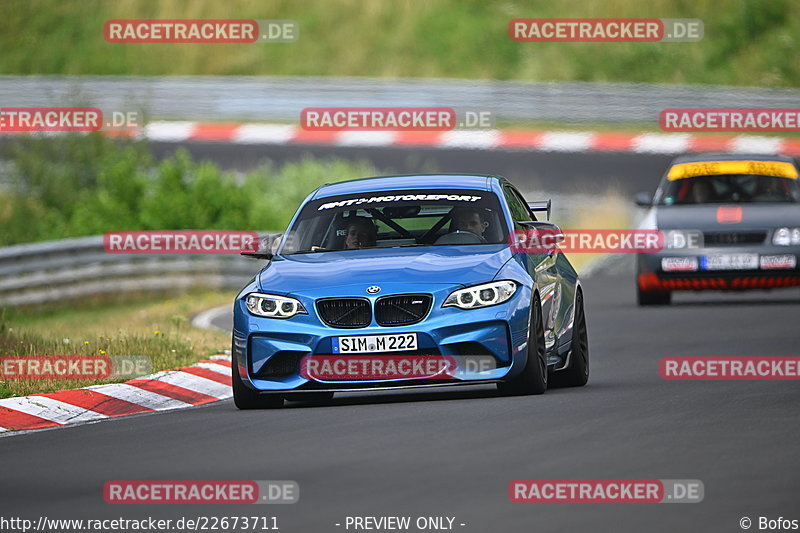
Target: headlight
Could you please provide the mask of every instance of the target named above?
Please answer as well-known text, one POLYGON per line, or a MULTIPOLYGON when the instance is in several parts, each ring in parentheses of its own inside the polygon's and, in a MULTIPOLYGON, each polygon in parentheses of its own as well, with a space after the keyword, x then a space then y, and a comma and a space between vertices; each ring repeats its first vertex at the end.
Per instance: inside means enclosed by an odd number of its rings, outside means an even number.
POLYGON ((800 245, 800 228, 795 227, 795 228, 782 227, 775 230, 772 241, 774 245, 783 246, 796 245, 800 245))
POLYGON ((265 317, 282 319, 289 318, 298 314, 307 314, 306 310, 300 302, 296 299, 282 296, 258 293, 251 293, 246 298, 246 304, 248 309, 252 314, 265 317))
POLYGON ((446 299, 442 307, 454 306, 463 309, 470 309, 486 307, 499 304, 504 302, 511 298, 515 292, 517 287, 516 283, 512 281, 498 281, 457 290, 450 294, 446 299))

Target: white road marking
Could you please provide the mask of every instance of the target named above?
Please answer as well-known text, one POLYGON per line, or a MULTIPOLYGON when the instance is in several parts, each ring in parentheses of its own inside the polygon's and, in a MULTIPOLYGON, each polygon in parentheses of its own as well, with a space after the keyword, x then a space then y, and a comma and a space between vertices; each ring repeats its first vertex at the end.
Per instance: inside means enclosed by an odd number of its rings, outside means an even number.
POLYGON ((195 366, 213 371, 227 376, 231 376, 231 368, 226 366, 212 363, 197 363, 195 366))
POLYGON ((342 146, 389 146, 395 143, 397 136, 395 132, 389 131, 343 131, 337 137, 334 144, 342 146))
POLYGON ((173 122, 155 121, 146 125, 144 129, 144 134, 147 139, 154 141, 176 142, 188 139, 196 126, 196 122, 173 122))
POLYGON ((736 153, 754 153, 775 154, 780 152, 783 141, 783 139, 775 137, 751 136, 738 136, 732 140, 730 151, 736 153))
POLYGON ((231 142, 245 144, 285 144, 292 140, 296 133, 297 128, 291 125, 269 124, 245 124, 238 128, 233 135, 231 142))
POLYGON ((595 134, 594 133, 574 132, 548 132, 542 135, 538 148, 539 150, 548 151, 580 152, 589 150, 595 134))
POLYGON ((225 399, 231 397, 232 393, 230 386, 222 384, 212 380, 184 372, 180 371, 163 371, 141 379, 151 379, 172 385, 184 388, 192 391, 221 399, 225 399))
POLYGON ((114 398, 132 403, 157 411, 180 408, 191 407, 191 404, 156 393, 123 383, 119 384, 112 384, 91 386, 86 388, 109 396, 114 398))
POLYGON ((440 135, 438 146, 450 148, 460 148, 491 149, 496 148, 500 143, 500 133, 496 130, 476 130, 472 131, 466 130, 454 130, 444 132, 440 135))
POLYGON ((690 141, 690 136, 685 134, 662 134, 652 133, 650 134, 644 134, 637 136, 633 139, 632 146, 634 152, 645 153, 662 153, 667 154, 684 152, 689 149, 690 141))
POLYGON ((60 425, 71 423, 100 419, 109 417, 105 415, 50 398, 41 396, 28 396, 26 397, 19 397, 0 400, 0 406, 17 411, 36 416, 43 419, 51 421, 60 425))

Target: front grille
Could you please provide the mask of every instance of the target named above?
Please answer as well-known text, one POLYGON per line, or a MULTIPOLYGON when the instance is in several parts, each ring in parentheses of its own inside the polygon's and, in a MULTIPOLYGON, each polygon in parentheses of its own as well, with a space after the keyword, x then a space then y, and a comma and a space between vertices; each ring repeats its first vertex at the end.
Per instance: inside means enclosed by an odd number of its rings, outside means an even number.
POLYGON ((362 298, 329 298, 316 301, 316 305, 319 316, 329 326, 344 328, 354 328, 365 327, 371 323, 371 310, 369 301, 362 298))
POLYGON ((407 295, 386 296, 378 299, 375 306, 376 320, 380 326, 397 326, 413 324, 419 322, 427 315, 432 303, 432 296, 424 294, 409 294, 407 295))
POLYGON ((761 244, 766 240, 767 231, 728 231, 724 232, 704 232, 704 246, 730 246, 754 244, 761 244))

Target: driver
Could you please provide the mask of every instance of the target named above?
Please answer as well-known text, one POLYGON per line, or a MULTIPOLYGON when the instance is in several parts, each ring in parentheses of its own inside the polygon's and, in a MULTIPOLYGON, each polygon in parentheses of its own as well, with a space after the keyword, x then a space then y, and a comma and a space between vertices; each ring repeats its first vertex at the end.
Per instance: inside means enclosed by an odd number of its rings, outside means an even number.
POLYGON ((450 214, 453 224, 452 228, 456 231, 465 231, 483 237, 486 230, 489 224, 484 217, 484 213, 478 209, 461 207, 457 207, 452 210, 450 214))
POLYGON ((372 220, 364 217, 357 217, 348 223, 345 241, 345 249, 358 249, 376 246, 377 236, 377 229, 372 220))

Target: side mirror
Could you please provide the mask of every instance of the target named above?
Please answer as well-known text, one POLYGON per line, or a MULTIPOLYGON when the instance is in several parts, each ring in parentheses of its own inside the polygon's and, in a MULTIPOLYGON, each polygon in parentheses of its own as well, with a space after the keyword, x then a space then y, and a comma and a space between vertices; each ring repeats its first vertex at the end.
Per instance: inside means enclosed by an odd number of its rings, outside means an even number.
POLYGON ((535 230, 544 236, 546 235, 551 242, 557 244, 563 242, 566 238, 564 232, 557 224, 549 222, 539 221, 525 222, 524 225, 528 230, 535 230))
POLYGON ((240 254, 245 257, 255 259, 263 259, 270 260, 274 256, 283 234, 274 234, 267 236, 261 237, 257 240, 250 243, 250 245, 241 251, 240 254))
POLYGON ((640 207, 650 207, 652 204, 652 197, 649 193, 645 192, 640 192, 635 195, 634 200, 635 204, 640 207))
POLYGON ((566 239, 564 232, 558 225, 548 222, 532 221, 523 223, 524 230, 515 230, 511 247, 513 252, 528 253, 545 253, 549 255, 556 253, 559 249, 557 245, 566 239))

